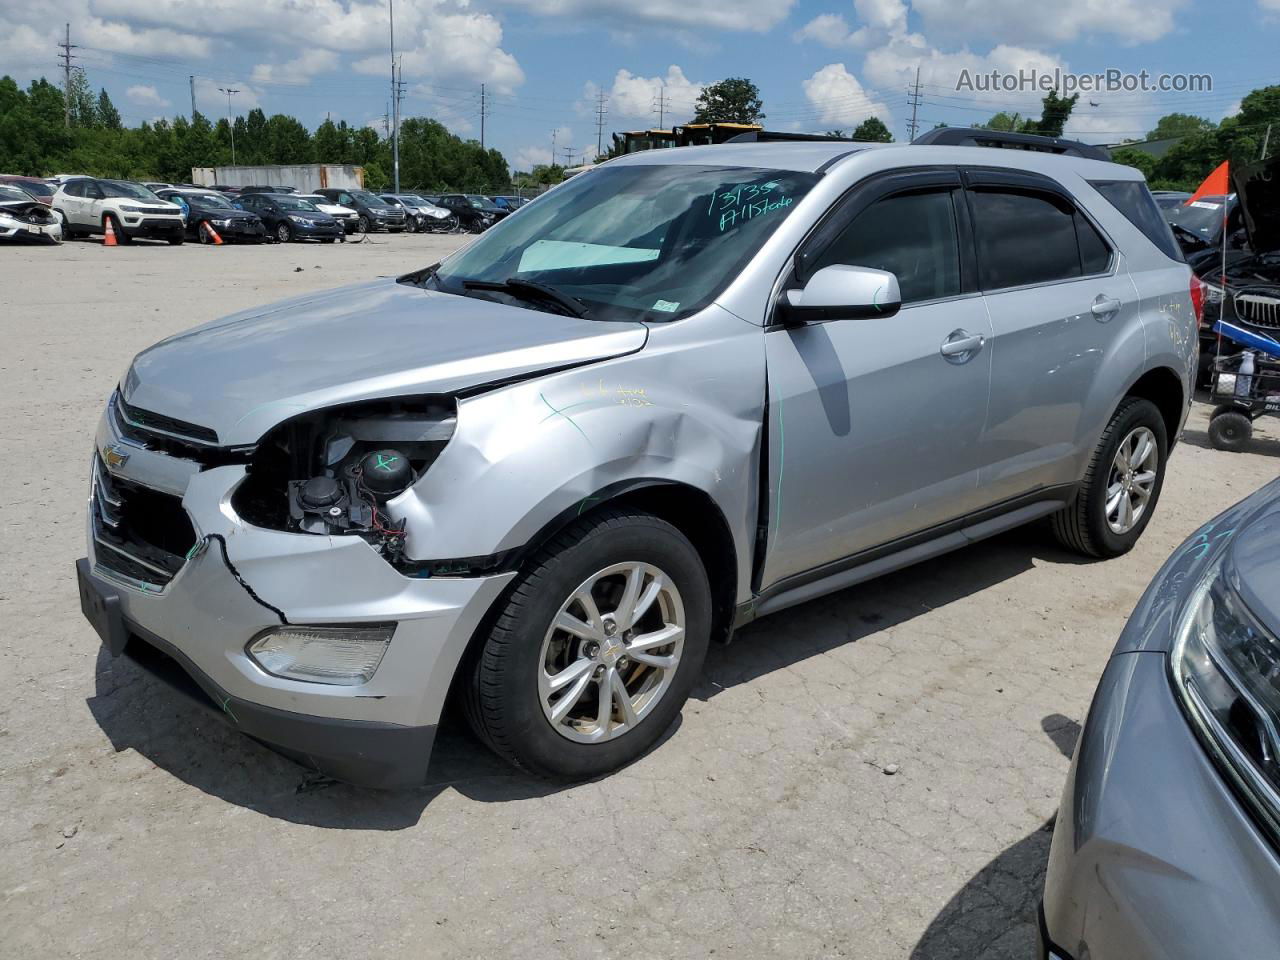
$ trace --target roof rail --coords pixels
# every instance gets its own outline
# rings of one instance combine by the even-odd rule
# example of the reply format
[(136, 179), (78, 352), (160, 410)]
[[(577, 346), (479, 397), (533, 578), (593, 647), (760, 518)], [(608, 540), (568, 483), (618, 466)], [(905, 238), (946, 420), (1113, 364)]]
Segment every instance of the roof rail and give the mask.
[(911, 142), (918, 145), (961, 145), (1029, 150), (1106, 161), (1110, 161), (1110, 156), (1103, 148), (1078, 141), (1055, 137), (1013, 132), (998, 131), (979, 128), (939, 127), (924, 133)]
[(852, 138), (821, 134), (810, 134), (763, 130), (743, 132), (723, 142), (730, 143), (771, 142), (786, 141), (817, 141), (852, 142)]

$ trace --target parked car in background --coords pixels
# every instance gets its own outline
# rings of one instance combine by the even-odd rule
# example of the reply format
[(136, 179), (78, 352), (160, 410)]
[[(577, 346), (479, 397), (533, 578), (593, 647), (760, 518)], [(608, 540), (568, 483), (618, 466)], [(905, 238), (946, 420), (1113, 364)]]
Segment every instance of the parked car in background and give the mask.
[(357, 230), (362, 233), (377, 231), (401, 232), (407, 229), (407, 218), (404, 210), (391, 205), (371, 192), (359, 189), (331, 188), (323, 188), (314, 192), (328, 198), (332, 201), (357, 211)]
[(336, 219), (343, 228), (344, 236), (358, 231), (358, 213), (353, 209), (334, 202), (325, 196), (318, 194), (295, 194), (300, 198), (312, 203), (322, 212)]
[(243, 195), (261, 193), (279, 193), (286, 192), (277, 187), (268, 185), (246, 185), (238, 188), (238, 192)]
[(1195, 960), (1275, 956), (1280, 937), (1280, 646), (1280, 481), (1274, 481), (1199, 529), (1165, 563), (1132, 613), (1104, 670), (1073, 757), (1053, 835), (1044, 890), (1039, 958), (1070, 960)]
[(457, 228), (457, 218), (452, 212), (436, 205), (416, 194), (380, 194), (381, 198), (388, 203), (403, 210), (406, 214), (408, 229), (412, 232), (450, 232)]
[(510, 212), (513, 212), (529, 202), (529, 199), (517, 196), (507, 196), (495, 196), (490, 198), (495, 205)]
[(111, 653), (170, 666), (246, 733), (338, 778), (382, 786), (422, 783), (446, 696), (457, 693), (476, 732), (500, 755), (530, 773), (572, 781), (599, 776), (638, 758), (670, 728), (700, 673), (708, 643), (748, 621), (1042, 518), (1074, 553), (1113, 558), (1133, 548), (1156, 512), (1171, 450), (1190, 408), (1198, 288), (1138, 171), (1109, 162), (1026, 150), (806, 141), (641, 151), (574, 178), (441, 262), (405, 275), (249, 310), (162, 342), (140, 354), (109, 401), (98, 428), (87, 557), (77, 563), (82, 607)]
[(141, 185), (158, 194), (158, 191), (165, 189), (172, 189), (175, 185), (170, 183), (160, 182), (142, 182)]
[(462, 228), (474, 233), (482, 232), (509, 215), (510, 211), (500, 208), (488, 198), (478, 195), (449, 194), (441, 196), (439, 204), (456, 215)]
[(1153, 197), (1162, 211), (1170, 210), (1183, 205), (1192, 197), (1191, 193), (1183, 191), (1169, 191), (1157, 190), (1152, 192)]
[(211, 227), (224, 242), (262, 242), (267, 236), (263, 220), (255, 213), (237, 207), (225, 196), (210, 190), (166, 189), (157, 194), (160, 198), (175, 203), (184, 209), (187, 238), (203, 242), (213, 242), (206, 226)]
[(173, 246), (184, 243), (185, 225), (181, 208), (160, 198), (141, 184), (125, 181), (78, 177), (62, 182), (52, 201), (52, 208), (61, 217), (63, 237), (68, 239), (83, 235), (104, 233), (109, 222), (119, 243), (126, 244), (137, 238), (165, 240)]
[(12, 175), (0, 175), (0, 183), (7, 183), (19, 187), (39, 201), (47, 206), (51, 205), (53, 196), (57, 188), (57, 184), (41, 178)]
[(0, 242), (35, 242), (56, 243), (62, 240), (62, 227), (58, 217), (51, 209), (16, 184), (10, 183), (0, 183)]
[(266, 193), (254, 193), (237, 197), (235, 205), (259, 216), (270, 234), (279, 242), (309, 239), (317, 239), (324, 243), (330, 243), (343, 238), (343, 228), (336, 219), (321, 211), (312, 203), (294, 195)]

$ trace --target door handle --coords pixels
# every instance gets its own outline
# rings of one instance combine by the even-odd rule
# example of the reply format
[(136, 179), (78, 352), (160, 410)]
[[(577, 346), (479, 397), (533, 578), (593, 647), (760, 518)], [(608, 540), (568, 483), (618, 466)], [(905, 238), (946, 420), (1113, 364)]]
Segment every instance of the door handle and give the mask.
[(974, 335), (963, 329), (959, 329), (952, 332), (941, 345), (940, 350), (941, 355), (951, 363), (961, 363), (966, 362), (982, 349), (986, 339), (981, 335)]
[(1110, 319), (1120, 310), (1122, 305), (1120, 300), (1100, 294), (1096, 297), (1091, 306), (1091, 311), (1095, 317), (1104, 322)]

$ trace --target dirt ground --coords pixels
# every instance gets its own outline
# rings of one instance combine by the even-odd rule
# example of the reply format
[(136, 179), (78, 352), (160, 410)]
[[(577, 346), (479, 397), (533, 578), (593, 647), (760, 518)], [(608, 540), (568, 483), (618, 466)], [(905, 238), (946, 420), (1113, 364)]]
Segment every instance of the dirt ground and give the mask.
[(758, 622), (713, 654), (674, 733), (642, 761), (603, 781), (560, 790), (522, 777), (484, 751), (457, 720), (442, 729), (426, 788), (394, 795), (316, 784), (298, 767), (218, 725), (124, 662), (112, 662), (79, 612), (72, 562), (84, 552), (84, 502), (92, 434), (102, 404), (138, 349), (191, 325), (256, 303), (428, 264), (456, 238), (378, 237), (360, 246), (116, 248), (81, 241), (54, 248), (0, 249), (0, 435), (8, 452), (0, 462), (0, 678), (8, 692), (0, 703), (0, 954), (16, 958), (633, 957), (1028, 958), (1050, 831), (1074, 739), (1108, 652), (1141, 591), (1171, 549), (1203, 522), (1278, 473), (1280, 431), (1272, 420), (1247, 454), (1209, 450), (1200, 404), (1173, 459), (1156, 518), (1133, 554), (1109, 563), (1082, 563), (1037, 530), (1023, 530)]

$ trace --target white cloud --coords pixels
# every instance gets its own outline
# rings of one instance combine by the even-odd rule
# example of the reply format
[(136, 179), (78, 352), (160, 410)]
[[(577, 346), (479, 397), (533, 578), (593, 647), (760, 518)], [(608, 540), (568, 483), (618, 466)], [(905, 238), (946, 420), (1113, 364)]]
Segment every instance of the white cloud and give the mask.
[(257, 83), (302, 83), (316, 75), (335, 69), (339, 62), (338, 55), (332, 51), (319, 48), (313, 48), (305, 51), (296, 58), (281, 64), (257, 64), (252, 73), (252, 80)]
[(814, 17), (792, 36), (796, 42), (814, 41), (830, 48), (836, 48), (854, 45), (855, 33), (842, 15), (827, 13)]
[[(609, 100), (608, 104), (609, 118), (628, 119), (652, 118), (654, 126), (658, 121), (657, 106), (660, 95), (666, 99), (663, 121), (667, 125), (686, 121), (693, 114), (694, 104), (706, 84), (689, 81), (679, 65), (671, 65), (664, 76), (643, 77), (624, 69), (619, 69), (608, 92)], [(582, 102), (585, 114), (594, 111), (594, 85), (588, 85)]]
[[(494, 16), (482, 13), (443, 13), (437, 9), (431, 18), (406, 36), (408, 46), (398, 49), (403, 70), (411, 76), (449, 79), (456, 82), (487, 83), (493, 92), (499, 94), (511, 93), (524, 82), (525, 76), (515, 57), (501, 48), (504, 28)], [(381, 51), (356, 62), (353, 66), (359, 72), (377, 75), (389, 71), (387, 55)]]
[(233, 117), (246, 114), (250, 110), (261, 106), (261, 91), (250, 84), (240, 80), (234, 81), (219, 81), (197, 76), (195, 80), (197, 101), (202, 113), (211, 118), (226, 116), (228, 96), (224, 91), (228, 89), (237, 90), (231, 97), (230, 109)]
[(849, 72), (842, 62), (825, 65), (802, 83), (806, 98), (818, 113), (818, 119), (822, 124), (844, 127), (852, 127), (874, 115), (888, 123), (892, 119), (888, 108), (867, 91), (856, 77)]
[(700, 27), (732, 31), (767, 32), (787, 17), (796, 0), (739, 0), (735, 3), (728, 3), (723, 0), (646, 0), (636, 3), (621, 3), (616, 0), (498, 0), (503, 3), (543, 16), (561, 16), (596, 19), (609, 22), (628, 22), (669, 27)]
[[(512, 169), (527, 171), (538, 165), (545, 165), (553, 163), (568, 165), (567, 155), (572, 155), (572, 164), (576, 165), (594, 154), (594, 142), (587, 148), (573, 146), (574, 137), (572, 129), (566, 126), (558, 126), (548, 137), (547, 141), (541, 144), (527, 145), (517, 150), (511, 162)], [(553, 143), (555, 148), (554, 156), (552, 152)]]
[(1001, 38), (1011, 44), (1063, 43), (1085, 36), (1111, 36), (1126, 44), (1148, 43), (1159, 39), (1173, 30), (1175, 14), (1188, 5), (1189, 0), (912, 0), (912, 10), (919, 15), (930, 34), (951, 41), (988, 40), (996, 30)]
[(512, 164), (512, 168), (519, 171), (531, 171), (534, 167), (542, 165), (551, 165), (551, 152), (549, 146), (525, 146), (516, 151)]
[(170, 101), (160, 95), (154, 85), (137, 84), (129, 87), (126, 91), (127, 98), (140, 106), (155, 108), (162, 108), (170, 105)]

